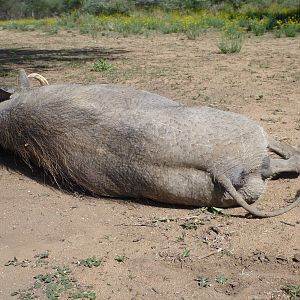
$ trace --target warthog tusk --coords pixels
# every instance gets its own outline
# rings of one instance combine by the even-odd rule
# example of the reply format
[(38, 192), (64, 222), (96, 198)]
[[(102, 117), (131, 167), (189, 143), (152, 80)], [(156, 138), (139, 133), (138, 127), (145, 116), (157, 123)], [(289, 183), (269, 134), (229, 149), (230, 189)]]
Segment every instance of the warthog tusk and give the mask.
[(28, 75), (28, 78), (33, 78), (39, 81), (39, 82), (42, 86), (49, 85), (49, 83), (45, 77), (37, 73), (32, 73)]

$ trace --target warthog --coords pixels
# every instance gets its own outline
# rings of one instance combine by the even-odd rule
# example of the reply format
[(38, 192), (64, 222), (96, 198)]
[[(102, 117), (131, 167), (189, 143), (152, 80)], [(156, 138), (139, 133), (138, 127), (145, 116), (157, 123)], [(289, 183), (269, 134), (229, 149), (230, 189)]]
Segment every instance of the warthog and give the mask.
[[(279, 143), (270, 138), (261, 127), (244, 116), (207, 107), (188, 107), (161, 96), (123, 86), (113, 85), (88, 85), (70, 84), (50, 85), (32, 88), (24, 70), (20, 70), (19, 87), (15, 92), (2, 90), (0, 108), (0, 146), (13, 152), (29, 164), (33, 163), (41, 167), (54, 178), (56, 182), (63, 182), (81, 187), (95, 195), (114, 197), (147, 198), (166, 203), (200, 206), (230, 207), (240, 205), (253, 215), (260, 217), (275, 216), (286, 212), (300, 203), (300, 197), (286, 207), (269, 212), (258, 210), (251, 205), (264, 191), (266, 179), (282, 172), (300, 172), (300, 153), (293, 147)], [(278, 154), (277, 158), (269, 157), (269, 151)], [(39, 80), (46, 84), (48, 83), (40, 76)], [(36, 74), (28, 77), (38, 77)]]

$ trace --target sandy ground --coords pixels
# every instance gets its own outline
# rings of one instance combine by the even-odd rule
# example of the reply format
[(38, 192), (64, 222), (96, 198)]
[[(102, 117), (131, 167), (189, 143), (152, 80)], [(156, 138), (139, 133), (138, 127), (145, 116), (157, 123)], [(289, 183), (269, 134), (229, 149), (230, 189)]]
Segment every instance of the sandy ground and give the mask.
[[(287, 285), (300, 285), (300, 208), (296, 209), (285, 215), (269, 219), (246, 218), (243, 210), (238, 208), (225, 211), (236, 216), (225, 216), (202, 210), (163, 206), (145, 201), (133, 202), (117, 199), (97, 199), (76, 194), (68, 194), (44, 183), (43, 175), (27, 169), (16, 159), (5, 153), (0, 153), (0, 272), (0, 299), (33, 299), (34, 295), (39, 299), (47, 299), (46, 283), (41, 287), (30, 290), (37, 275), (53, 273), (54, 267), (67, 265), (76, 279), (76, 290), (93, 290), (100, 299), (289, 299)], [(121, 37), (117, 36), (103, 37), (96, 39), (70, 32), (60, 33), (52, 36), (37, 32), (0, 31), (0, 85), (15, 85), (15, 70), (22, 67), (31, 72), (41, 72), (52, 83), (72, 82), (85, 83), (122, 83), (157, 93), (187, 104), (207, 105), (245, 114), (259, 123), (273, 136), (294, 145), (300, 145), (300, 37), (277, 39), (271, 35), (247, 38), (240, 54), (222, 55), (217, 47), (217, 33), (209, 32), (194, 41), (180, 35), (164, 35)], [(285, 205), (293, 199), (299, 189), (300, 182), (299, 177), (270, 181), (266, 192), (257, 205), (268, 209)], [(91, 71), (94, 60), (105, 58), (116, 67), (112, 70), (104, 72)], [(77, 261), (91, 257), (101, 258), (101, 266), (90, 268), (80, 265)], [(62, 292), (59, 299), (67, 299), (69, 292)]]

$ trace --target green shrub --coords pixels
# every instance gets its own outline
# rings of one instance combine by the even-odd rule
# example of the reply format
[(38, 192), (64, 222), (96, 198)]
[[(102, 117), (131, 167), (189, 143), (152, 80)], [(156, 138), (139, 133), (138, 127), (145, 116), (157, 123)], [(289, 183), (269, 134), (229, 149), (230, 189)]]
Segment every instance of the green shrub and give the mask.
[(79, 11), (73, 11), (73, 12), (69, 14), (65, 14), (61, 16), (58, 20), (57, 24), (62, 27), (66, 29), (71, 29), (75, 27), (81, 14)]
[(286, 37), (295, 37), (298, 31), (298, 27), (297, 24), (285, 24), (282, 26), (282, 30)]
[(33, 31), (37, 29), (37, 26), (35, 24), (25, 25), (20, 25), (22, 24), (18, 25), (17, 29), (23, 31)]
[(77, 22), (79, 28), (79, 32), (83, 34), (91, 34), (93, 38), (94, 37), (97, 37), (98, 34), (102, 29), (101, 25), (95, 16), (88, 14), (84, 14), (80, 15), (77, 21)]
[(244, 39), (244, 35), (241, 28), (239, 27), (237, 23), (232, 22), (227, 24), (224, 28), (219, 41), (218, 42), (218, 46), (222, 53), (236, 53), (240, 52), (241, 49), (243, 44)]
[(115, 26), (115, 30), (118, 32), (122, 33), (124, 36), (128, 36), (130, 34), (140, 34), (144, 32), (145, 31), (145, 27), (142, 21), (133, 19), (132, 21), (128, 22), (116, 22)]
[(243, 42), (241, 38), (239, 37), (227, 36), (229, 35), (223, 34), (218, 44), (219, 49), (224, 53), (226, 54), (229, 53), (239, 53), (241, 50)]
[(264, 35), (267, 29), (267, 26), (268, 20), (264, 19), (260, 20), (258, 20), (255, 19), (250, 22), (250, 29), (256, 36), (260, 36)]
[(219, 29), (224, 27), (225, 23), (225, 20), (223, 18), (219, 17), (218, 18), (216, 17), (208, 17), (206, 21), (208, 27), (211, 27)]
[(194, 40), (198, 37), (201, 36), (199, 35), (205, 31), (205, 29), (200, 27), (200, 25), (198, 25), (194, 24), (196, 25), (191, 25), (186, 28), (185, 29), (185, 33), (188, 39)]
[(14, 30), (14, 29), (18, 29), (18, 25), (14, 22), (10, 22), (6, 24), (4, 24), (2, 25), (3, 29)]
[(183, 26), (179, 23), (175, 22), (169, 23), (165, 22), (167, 23), (163, 23), (160, 28), (160, 31), (165, 34), (174, 33), (184, 32), (183, 31)]
[(238, 26), (247, 30), (250, 30), (251, 19), (250, 19), (246, 17), (240, 17), (242, 18), (238, 18), (237, 23), (238, 21)]
[(279, 37), (283, 36), (283, 35), (287, 37), (295, 37), (300, 30), (300, 23), (294, 18), (289, 18), (287, 21), (287, 22), (278, 21), (277, 24), (278, 24), (277, 29), (275, 33), (276, 36)]

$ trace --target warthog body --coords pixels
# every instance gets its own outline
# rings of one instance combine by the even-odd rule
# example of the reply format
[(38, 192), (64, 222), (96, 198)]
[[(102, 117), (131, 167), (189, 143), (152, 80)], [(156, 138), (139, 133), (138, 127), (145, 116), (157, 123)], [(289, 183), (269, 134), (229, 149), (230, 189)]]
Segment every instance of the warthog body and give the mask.
[[(88, 85), (53, 85), (36, 88), (26, 88), (15, 93), (6, 101), (0, 103), (0, 145), (5, 149), (9, 149), (28, 162), (32, 162), (42, 167), (57, 180), (75, 184), (96, 195), (116, 197), (148, 198), (162, 202), (200, 206), (230, 207), (240, 204), (252, 213), (262, 217), (278, 214), (258, 212), (245, 202), (253, 203), (264, 191), (266, 177), (283, 170), (272, 170), (273, 166), (268, 156), (268, 137), (262, 128), (244, 116), (207, 107), (186, 107), (164, 97), (126, 87), (111, 85)], [(298, 156), (291, 171), (299, 171), (300, 160)]]

